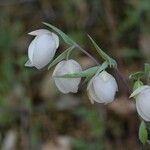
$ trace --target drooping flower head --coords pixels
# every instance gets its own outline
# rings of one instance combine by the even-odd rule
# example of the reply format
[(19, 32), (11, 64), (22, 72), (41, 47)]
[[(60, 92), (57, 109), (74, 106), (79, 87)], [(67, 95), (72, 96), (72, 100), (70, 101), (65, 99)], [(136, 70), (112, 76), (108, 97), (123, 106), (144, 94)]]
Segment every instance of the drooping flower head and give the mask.
[(54, 80), (56, 85), (60, 92), (61, 91), (63, 93), (70, 93), (68, 92), (76, 93), (78, 90), (78, 86), (81, 80), (81, 78), (58, 78), (54, 76), (61, 76), (65, 74), (78, 73), (76, 72), (82, 71), (82, 69), (79, 63), (74, 60), (70, 59), (71, 60), (66, 60), (65, 62), (65, 60), (58, 63), (53, 73)]
[(91, 101), (91, 103), (95, 103), (93, 102), (95, 101), (99, 103), (104, 103), (106, 104), (112, 102), (114, 99), (116, 91), (118, 91), (118, 86), (116, 81), (114, 77), (110, 74), (105, 71), (102, 71), (100, 74), (95, 76), (91, 79), (87, 88), (89, 98)]
[(36, 36), (30, 44), (28, 50), (28, 60), (25, 65), (25, 66), (32, 67), (37, 67), (35, 68), (40, 69), (44, 67), (52, 60), (59, 45), (59, 39), (57, 35), (56, 34), (45, 29), (41, 29), (28, 33), (31, 35)]

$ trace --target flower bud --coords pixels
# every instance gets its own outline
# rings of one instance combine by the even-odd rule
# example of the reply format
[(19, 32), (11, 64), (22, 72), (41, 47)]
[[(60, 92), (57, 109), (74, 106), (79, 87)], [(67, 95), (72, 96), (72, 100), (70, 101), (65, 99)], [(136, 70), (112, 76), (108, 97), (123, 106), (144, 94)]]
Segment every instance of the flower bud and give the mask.
[(30, 44), (28, 50), (28, 59), (30, 59), (26, 62), (25, 66), (32, 67), (37, 67), (35, 68), (40, 69), (44, 67), (52, 60), (59, 45), (59, 39), (57, 35), (56, 34), (49, 31), (45, 29), (41, 29), (28, 33), (31, 35), (36, 36)]
[(142, 86), (142, 90), (137, 94), (135, 98), (136, 100), (136, 108), (139, 115), (146, 121), (150, 121), (150, 86), (144, 85), (146, 86)]
[(61, 91), (63, 93), (70, 93), (68, 92), (76, 93), (78, 90), (78, 86), (81, 80), (81, 78), (60, 78), (54, 77), (55, 76), (61, 76), (65, 74), (78, 73), (76, 72), (82, 71), (82, 69), (79, 63), (71, 59), (70, 60), (66, 60), (65, 62), (65, 60), (58, 63), (53, 73), (53, 74), (54, 79), (56, 85), (60, 92)]
[(98, 75), (94, 76), (89, 83), (88, 87), (87, 88), (89, 98), (91, 101), (91, 103), (95, 103), (93, 102), (95, 101), (99, 103), (104, 103), (106, 104), (112, 102), (114, 99), (116, 91), (118, 91), (118, 88), (117, 83), (114, 77), (110, 74), (105, 71), (103, 71)]

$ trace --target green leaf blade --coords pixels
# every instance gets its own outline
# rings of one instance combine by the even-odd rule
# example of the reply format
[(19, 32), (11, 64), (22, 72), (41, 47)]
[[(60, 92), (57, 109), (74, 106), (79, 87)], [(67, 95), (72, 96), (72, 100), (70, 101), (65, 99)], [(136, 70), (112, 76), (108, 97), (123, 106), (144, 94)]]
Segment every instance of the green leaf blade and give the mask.
[(100, 55), (103, 59), (107, 60), (107, 59), (109, 56), (101, 50), (101, 49), (93, 39), (89, 34), (88, 36), (94, 46), (98, 53), (99, 55), (100, 53)]
[(72, 39), (67, 36), (69, 35), (67, 35), (59, 29), (56, 27), (48, 23), (44, 22), (42, 23), (52, 29), (60, 35), (67, 44), (71, 45), (75, 45), (75, 43)]
[(48, 65), (48, 70), (58, 63), (65, 58), (66, 58), (68, 52), (74, 49), (74, 46), (73, 46), (69, 48), (62, 53), (56, 58), (51, 62), (53, 63), (50, 63), (49, 67)]
[(97, 44), (92, 38), (92, 37), (88, 35), (88, 36), (95, 48), (98, 53), (102, 58), (108, 62), (110, 67), (115, 67), (116, 69), (117, 65), (116, 61), (104, 52)]
[(146, 127), (146, 123), (145, 125), (144, 121), (142, 121), (139, 128), (139, 138), (143, 145), (144, 144), (146, 143), (148, 139), (148, 135)]
[(92, 67), (83, 71), (81, 71), (77, 73), (67, 74), (60, 76), (56, 76), (54, 77), (63, 78), (74, 78), (87, 77), (92, 76), (96, 73), (99, 68), (99, 66), (94, 66), (96, 67)]

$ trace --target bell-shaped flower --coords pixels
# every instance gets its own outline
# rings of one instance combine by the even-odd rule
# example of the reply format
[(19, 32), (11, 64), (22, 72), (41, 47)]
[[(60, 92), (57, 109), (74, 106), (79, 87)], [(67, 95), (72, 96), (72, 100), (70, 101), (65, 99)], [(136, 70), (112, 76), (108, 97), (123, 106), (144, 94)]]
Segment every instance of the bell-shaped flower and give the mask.
[(31, 35), (36, 36), (30, 44), (28, 50), (28, 60), (25, 65), (25, 66), (32, 67), (37, 67), (35, 68), (40, 69), (44, 67), (52, 60), (59, 45), (59, 39), (57, 35), (56, 34), (45, 29), (41, 29), (28, 33)]
[(82, 69), (79, 63), (74, 60), (70, 59), (71, 60), (65, 60), (58, 63), (53, 73), (54, 80), (56, 85), (60, 92), (61, 91), (63, 93), (70, 93), (68, 92), (76, 93), (78, 91), (78, 87), (81, 80), (81, 78), (64, 78), (54, 77), (57, 76), (61, 76), (65, 74), (78, 73), (76, 72), (82, 71)]
[(144, 86), (143, 86), (137, 89), (139, 91), (141, 91), (135, 96), (136, 102), (136, 108), (139, 115), (146, 121), (150, 121), (150, 86), (146, 85)]
[(114, 77), (110, 74), (105, 71), (103, 71), (99, 74), (94, 76), (90, 81), (87, 88), (88, 95), (91, 102), (93, 105), (94, 101), (95, 101), (99, 103), (103, 103), (105, 104), (109, 103), (113, 101), (116, 93), (117, 90), (118, 92), (118, 86), (116, 81)]

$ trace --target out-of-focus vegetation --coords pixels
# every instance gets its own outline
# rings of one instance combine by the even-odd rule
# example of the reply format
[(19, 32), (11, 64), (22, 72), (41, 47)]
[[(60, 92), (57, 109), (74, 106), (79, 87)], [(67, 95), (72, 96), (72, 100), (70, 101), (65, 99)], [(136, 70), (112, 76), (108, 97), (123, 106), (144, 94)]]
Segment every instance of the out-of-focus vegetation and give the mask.
[[(120, 93), (117, 97), (115, 102), (107, 106), (97, 104), (91, 105), (86, 94), (86, 86), (81, 87), (78, 94), (74, 95), (64, 95), (58, 92), (51, 79), (51, 73), (46, 69), (39, 71), (33, 69), (25, 68), (24, 64), (27, 59), (27, 50), (31, 37), (26, 34), (30, 31), (45, 27), (41, 22), (43, 21), (48, 22), (58, 27), (69, 35), (100, 61), (92, 45), (87, 37), (87, 33), (94, 38), (101, 47), (104, 50), (118, 61), (118, 66), (126, 81), (129, 74), (142, 67), (144, 62), (149, 62), (150, 54), (150, 0), (54, 0), (2, 0), (0, 4), (0, 96), (0, 149), (5, 150), (20, 150), (83, 150), (135, 150), (141, 149), (141, 145), (138, 139), (138, 126), (139, 122), (135, 110), (134, 103), (128, 99), (128, 91), (125, 85), (118, 78)], [(95, 65), (81, 53), (77, 57), (84, 68)], [(60, 54), (66, 46), (62, 43), (56, 54)], [(114, 76), (117, 77), (114, 72)]]

